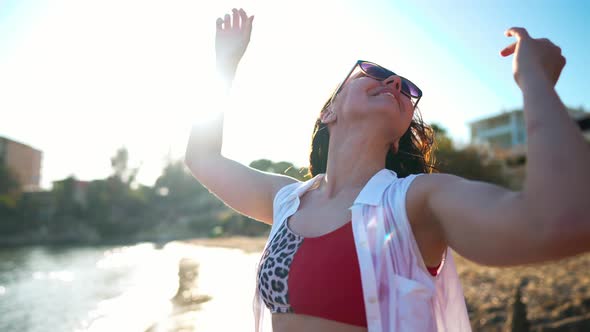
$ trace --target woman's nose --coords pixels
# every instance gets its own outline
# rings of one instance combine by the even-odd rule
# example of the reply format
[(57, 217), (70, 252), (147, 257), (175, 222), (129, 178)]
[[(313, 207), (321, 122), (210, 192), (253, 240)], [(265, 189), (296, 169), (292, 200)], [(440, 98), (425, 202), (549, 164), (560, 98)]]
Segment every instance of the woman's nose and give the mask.
[(384, 84), (387, 85), (392, 85), (397, 92), (400, 92), (402, 86), (401, 77), (400, 77), (396, 75), (392, 75), (383, 81)]

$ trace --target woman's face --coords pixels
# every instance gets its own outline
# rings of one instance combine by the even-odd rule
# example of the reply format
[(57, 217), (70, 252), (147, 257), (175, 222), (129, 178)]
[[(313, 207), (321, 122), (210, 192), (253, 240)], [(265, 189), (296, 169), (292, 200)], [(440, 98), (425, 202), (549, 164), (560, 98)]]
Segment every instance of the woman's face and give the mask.
[(337, 121), (347, 125), (356, 125), (366, 124), (371, 131), (377, 131), (387, 139), (399, 139), (409, 128), (414, 112), (414, 108), (410, 98), (401, 92), (401, 77), (394, 75), (382, 81), (367, 76), (357, 68), (344, 83), (341, 90), (334, 100), (332, 112), (336, 112)]

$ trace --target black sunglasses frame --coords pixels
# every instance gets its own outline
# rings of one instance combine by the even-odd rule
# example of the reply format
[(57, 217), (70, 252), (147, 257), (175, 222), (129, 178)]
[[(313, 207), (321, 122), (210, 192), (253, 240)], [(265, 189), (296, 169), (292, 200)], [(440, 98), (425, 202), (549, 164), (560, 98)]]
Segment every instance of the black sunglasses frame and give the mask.
[(357, 60), (357, 61), (345, 78), (339, 85), (335, 92), (330, 99), (330, 104), (335, 97), (341, 90), (343, 86), (346, 81), (356, 68), (358, 66), (361, 71), (367, 76), (379, 80), (384, 80), (369, 74), (362, 68), (361, 64), (366, 63), (376, 66), (388, 73), (388, 77), (394, 75), (398, 76), (404, 81), (408, 82), (417, 88), (420, 94), (419, 96), (412, 96), (404, 91), (400, 90), (401, 92), (412, 100), (412, 98), (416, 98), (416, 101), (413, 106), (415, 108), (422, 96), (422, 91), (414, 83), (402, 76), (398, 75), (391, 71), (375, 63), (369, 61), (361, 60)]

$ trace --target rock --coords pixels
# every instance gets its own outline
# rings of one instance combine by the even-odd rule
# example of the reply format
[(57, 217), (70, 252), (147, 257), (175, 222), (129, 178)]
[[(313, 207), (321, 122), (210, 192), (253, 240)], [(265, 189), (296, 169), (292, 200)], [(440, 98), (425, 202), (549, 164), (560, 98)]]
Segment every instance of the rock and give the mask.
[(522, 287), (526, 285), (528, 279), (524, 278), (516, 287), (514, 298), (511, 304), (511, 310), (508, 317), (507, 326), (507, 330), (513, 332), (526, 332), (530, 331), (530, 324), (527, 318), (527, 314), (526, 305), (522, 301), (521, 296), (522, 298), (521, 291)]
[(505, 268), (481, 266), (465, 259), (454, 253), (455, 260), (467, 303), (471, 323), (473, 331), (497, 331), (510, 328), (507, 321), (512, 320), (509, 316), (513, 314), (516, 294), (515, 289), (515, 283), (520, 283), (520, 302), (526, 306), (526, 315), (531, 331), (538, 331), (542, 328), (547, 328), (555, 326), (584, 326), (583, 330), (590, 331), (584, 324), (584, 319), (580, 318), (590, 314), (590, 253), (548, 263)]
[(212, 298), (208, 295), (198, 294), (197, 282), (198, 280), (198, 270), (199, 264), (194, 260), (187, 258), (183, 258), (179, 264), (179, 270), (178, 274), (179, 278), (179, 284), (177, 292), (172, 300), (175, 306), (194, 306), (208, 301)]
[(542, 326), (534, 330), (540, 332), (579, 332), (590, 331), (590, 314), (580, 316), (572, 317), (555, 322)]
[(178, 289), (175, 295), (171, 300), (173, 304), (173, 310), (169, 317), (152, 325), (146, 332), (168, 332), (191, 331), (197, 331), (195, 317), (195, 312), (199, 310), (200, 304), (212, 300), (210, 296), (198, 293), (198, 271), (199, 265), (197, 261), (188, 258), (184, 258), (180, 261), (178, 270), (179, 282)]

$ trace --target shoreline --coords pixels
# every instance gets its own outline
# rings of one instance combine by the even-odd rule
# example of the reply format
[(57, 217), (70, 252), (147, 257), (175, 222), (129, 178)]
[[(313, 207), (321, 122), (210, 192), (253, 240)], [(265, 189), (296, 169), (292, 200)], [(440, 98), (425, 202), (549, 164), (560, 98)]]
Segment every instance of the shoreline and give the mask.
[(55, 247), (86, 247), (90, 246), (94, 247), (109, 246), (130, 246), (142, 243), (152, 243), (157, 246), (161, 247), (169, 243), (174, 242), (192, 245), (200, 245), (210, 247), (219, 247), (233, 249), (241, 249), (248, 253), (252, 253), (263, 250), (268, 235), (255, 237), (236, 235), (234, 236), (211, 238), (204, 237), (200, 238), (186, 238), (154, 239), (152, 238), (128, 240), (118, 239), (95, 241), (79, 239), (74, 240), (52, 239), (35, 239), (27, 236), (17, 237), (0, 237), (0, 249), (8, 249), (34, 247), (40, 246)]
[(267, 240), (267, 236), (261, 237), (232, 236), (230, 237), (208, 238), (199, 238), (175, 241), (181, 243), (191, 245), (197, 245), (211, 247), (215, 247), (233, 249), (240, 249), (247, 253), (251, 253), (262, 252)]
[[(227, 296), (224, 292), (218, 293), (214, 288), (202, 286), (205, 282), (211, 286), (212, 266), (218, 263), (213, 259), (186, 254), (180, 257), (178, 265), (178, 281), (176, 294), (169, 300), (172, 307), (171, 312), (164, 318), (153, 322), (144, 332), (168, 332), (209, 331), (211, 325), (209, 319), (204, 319), (204, 315), (218, 315), (219, 303), (237, 305), (236, 303), (243, 302), (241, 298), (231, 302), (227, 302)], [(228, 256), (241, 260), (261, 252), (266, 242), (266, 237), (256, 237), (235, 236), (231, 237), (209, 238), (201, 238), (173, 241), (169, 242), (187, 246), (193, 246), (242, 251), (240, 253), (233, 252)], [(252, 272), (242, 268), (234, 261), (221, 258), (223, 262), (232, 263), (237, 268), (236, 273)], [(246, 314), (250, 314), (249, 308), (250, 296), (242, 304)], [(218, 271), (218, 266), (212, 268)], [(227, 275), (218, 277), (224, 279)]]
[[(507, 329), (515, 319), (525, 320), (529, 324), (532, 331), (581, 331), (590, 330), (590, 257), (589, 253), (547, 263), (504, 268), (491, 267), (478, 265), (453, 252), (453, 256), (457, 266), (457, 270), (465, 296), (471, 325), (474, 330), (488, 330)], [(217, 238), (201, 238), (178, 241), (182, 244), (243, 250), (246, 254), (262, 252), (268, 237), (256, 237), (234, 236)], [(524, 312), (515, 309), (515, 302), (519, 302), (524, 308)], [(514, 315), (521, 315), (517, 319)]]
[[(472, 330), (506, 330), (517, 315), (530, 326), (530, 331), (590, 331), (590, 253), (583, 254), (553, 262), (505, 268), (489, 267), (476, 264), (453, 252), (454, 258), (466, 301)], [(238, 304), (227, 300), (227, 286), (217, 286), (212, 280), (226, 278), (235, 273), (242, 276), (238, 291), (231, 291), (232, 296), (253, 285), (255, 274), (250, 265), (263, 250), (267, 237), (228, 236), (230, 237), (181, 239), (169, 241), (152, 242), (156, 249), (161, 249), (168, 243), (187, 246), (172, 266), (178, 272), (178, 279), (171, 281), (170, 288), (176, 287), (176, 293), (169, 299), (172, 311), (162, 319), (148, 326), (146, 332), (179, 331), (207, 331), (212, 329), (201, 324), (205, 322), (210, 323), (209, 316), (217, 320), (218, 303), (231, 303), (247, 312), (249, 298)], [(224, 271), (223, 267), (230, 264), (236, 268), (232, 271)], [(227, 249), (229, 250), (210, 250), (202, 247)], [(251, 317), (239, 317), (240, 321), (246, 321)], [(520, 303), (520, 309), (516, 309), (515, 303)]]

